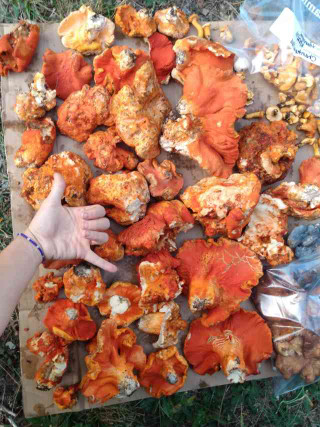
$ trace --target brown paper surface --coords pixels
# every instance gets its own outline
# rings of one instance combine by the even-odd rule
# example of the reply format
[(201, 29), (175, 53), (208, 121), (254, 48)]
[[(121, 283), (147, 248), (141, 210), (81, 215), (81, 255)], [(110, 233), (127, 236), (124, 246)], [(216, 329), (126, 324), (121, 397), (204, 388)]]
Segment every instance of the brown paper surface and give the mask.
[[(12, 216), (14, 234), (23, 231), (28, 225), (34, 213), (31, 207), (20, 197), (22, 169), (16, 168), (13, 160), (14, 154), (20, 145), (20, 139), (25, 125), (19, 121), (13, 109), (17, 92), (28, 90), (28, 84), (32, 82), (34, 73), (41, 70), (42, 56), (47, 47), (59, 53), (64, 50), (57, 34), (58, 24), (42, 24), (39, 45), (35, 56), (28, 70), (22, 73), (12, 73), (1, 79), (2, 99), (2, 115), (5, 133), (5, 142), (11, 190)], [(50, 304), (35, 304), (31, 282), (20, 300), (20, 333), (21, 365), (24, 414), (28, 417), (65, 412), (60, 410), (53, 404), (52, 397), (53, 391), (40, 391), (36, 389), (33, 378), (40, 360), (26, 349), (26, 341), (38, 331), (44, 329), (41, 322)], [(265, 106), (277, 103), (277, 92), (257, 73), (247, 77), (246, 82), (255, 95), (253, 104), (248, 108), (248, 112), (259, 110)], [(84, 343), (77, 342), (71, 345), (71, 355), (67, 374), (63, 377), (62, 384), (72, 384), (78, 382), (86, 371), (84, 360), (85, 352)], [(185, 180), (184, 187), (193, 184), (206, 175), (195, 163), (181, 156), (162, 152), (158, 159), (170, 158), (176, 163), (178, 172), (182, 173)], [(187, 381), (181, 391), (226, 384), (226, 378), (221, 372), (211, 375), (201, 376), (189, 369)], [(125, 257), (125, 259), (117, 263), (119, 271), (115, 274), (105, 273), (104, 278), (108, 285), (117, 280), (137, 282), (134, 272), (134, 266), (139, 259), (135, 257)], [(76, 152), (88, 162), (95, 174), (101, 174), (86, 157), (82, 151), (82, 144), (58, 134), (54, 152), (69, 150)], [(286, 181), (298, 181), (298, 167), (302, 159), (312, 156), (312, 147), (303, 147), (299, 151), (293, 166), (286, 177)], [(181, 94), (181, 84), (172, 81), (163, 89), (174, 107)], [(147, 50), (147, 46), (142, 39), (130, 39), (117, 33), (116, 43)], [(261, 364), (261, 374), (247, 378), (248, 380), (267, 378), (278, 374), (272, 369), (270, 360)], [(143, 389), (139, 389), (131, 397), (122, 399), (113, 398), (105, 404), (109, 405), (150, 397)], [(200, 226), (196, 226), (186, 234), (182, 233), (176, 239), (179, 247), (185, 239), (204, 237)], [(138, 336), (138, 343), (144, 346), (146, 353), (153, 351), (151, 336), (141, 332), (132, 326)], [(190, 321), (193, 317), (187, 306), (186, 299), (180, 295), (177, 300), (181, 307), (183, 319)], [(89, 404), (80, 394), (78, 404), (70, 411), (78, 411), (98, 406)], [(235, 36), (244, 40), (249, 36), (242, 30), (237, 32), (237, 22), (230, 25)], [(96, 308), (90, 308), (91, 315), (100, 323), (101, 319)], [(2, 33), (8, 33), (14, 26), (5, 24), (0, 27)], [(180, 352), (186, 333), (181, 333), (178, 347)], [(237, 124), (237, 129), (250, 123), (241, 119)], [(246, 308), (253, 309), (252, 302), (248, 301), (241, 305)], [(112, 229), (117, 232), (122, 229), (119, 225), (112, 223)], [(39, 275), (49, 272), (40, 266)], [(213, 38), (217, 40), (218, 32), (212, 30)], [(220, 24), (215, 22), (213, 26), (217, 28)], [(56, 113), (49, 113), (54, 119)], [(291, 227), (295, 221), (291, 221)]]

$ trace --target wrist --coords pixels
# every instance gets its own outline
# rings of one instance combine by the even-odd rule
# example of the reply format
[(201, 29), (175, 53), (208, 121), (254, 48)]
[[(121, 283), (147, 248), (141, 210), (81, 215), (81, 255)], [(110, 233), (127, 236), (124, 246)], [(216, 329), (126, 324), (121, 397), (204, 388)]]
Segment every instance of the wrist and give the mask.
[(18, 233), (17, 236), (17, 240), (19, 241), (19, 245), (23, 251), (28, 253), (28, 258), (34, 263), (40, 265), (43, 261), (45, 257), (42, 249), (39, 244), (36, 240), (28, 230), (26, 230), (22, 233)]
[(45, 248), (42, 241), (37, 234), (30, 230), (29, 226), (24, 232), (25, 235), (31, 239), (34, 243), (34, 245), (32, 242), (28, 242), (34, 246), (34, 247), (38, 252), (41, 257), (41, 262), (42, 262), (47, 259), (49, 259), (48, 256), (47, 250)]

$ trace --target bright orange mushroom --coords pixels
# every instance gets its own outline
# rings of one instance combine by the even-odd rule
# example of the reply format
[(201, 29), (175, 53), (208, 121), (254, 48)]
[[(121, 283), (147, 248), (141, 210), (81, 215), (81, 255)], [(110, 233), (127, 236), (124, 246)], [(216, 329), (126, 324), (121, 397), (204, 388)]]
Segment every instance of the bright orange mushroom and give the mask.
[(92, 338), (96, 332), (96, 324), (91, 318), (87, 308), (83, 303), (74, 303), (68, 299), (58, 299), (48, 310), (43, 322), (48, 329), (56, 335), (65, 339), (66, 341), (71, 342), (77, 340), (82, 341), (86, 341)]
[(299, 175), (300, 179), (299, 180), (300, 184), (310, 184), (318, 186), (320, 189), (320, 159), (316, 157), (312, 157), (302, 161), (299, 168)]
[(104, 295), (104, 298), (98, 305), (99, 310), (101, 315), (104, 315), (115, 321), (118, 326), (128, 326), (144, 314), (144, 310), (140, 308), (139, 303), (141, 296), (141, 289), (137, 286), (131, 283), (125, 282), (115, 282), (107, 289)]
[(148, 9), (142, 9), (137, 11), (130, 5), (122, 5), (117, 8), (115, 16), (115, 22), (121, 29), (124, 34), (130, 37), (150, 37), (156, 30), (156, 24), (153, 18), (149, 14)]
[(35, 375), (35, 380), (37, 385), (37, 389), (42, 390), (49, 390), (51, 389), (61, 382), (63, 376), (67, 368), (69, 357), (69, 353), (68, 346), (62, 346), (54, 349), (47, 354), (45, 359), (40, 366)]
[(49, 273), (40, 277), (34, 282), (32, 286), (35, 293), (34, 299), (38, 302), (43, 303), (49, 302), (54, 300), (58, 297), (59, 291), (63, 286), (63, 277), (55, 277), (53, 272)]
[(80, 263), (83, 260), (79, 259), (68, 259), (64, 260), (47, 260), (43, 262), (43, 264), (44, 268), (49, 269), (54, 269), (59, 270), (59, 269), (68, 267), (68, 268), (72, 265), (76, 265)]
[(179, 39), (185, 37), (189, 31), (190, 25), (187, 17), (185, 13), (180, 9), (175, 6), (173, 6), (166, 9), (158, 10), (155, 14), (155, 21), (159, 32), (175, 39)]
[(124, 257), (124, 248), (122, 244), (118, 241), (118, 236), (110, 229), (109, 229), (105, 231), (108, 235), (108, 240), (107, 242), (97, 246), (94, 248), (94, 252), (99, 256), (102, 258), (112, 262), (119, 261)]
[(149, 53), (155, 69), (159, 84), (168, 84), (171, 76), (171, 72), (175, 66), (176, 55), (173, 49), (173, 45), (171, 41), (165, 35), (155, 32), (152, 36), (147, 39), (149, 46)]
[(57, 407), (62, 410), (72, 408), (77, 402), (77, 396), (76, 396), (79, 388), (79, 384), (76, 384), (65, 387), (66, 386), (60, 386), (56, 388), (53, 394), (53, 400)]
[(139, 375), (139, 379), (141, 386), (145, 387), (148, 393), (154, 397), (159, 398), (162, 396), (169, 396), (177, 392), (185, 383), (187, 376), (188, 364), (184, 357), (180, 354), (175, 346), (171, 346), (171, 347), (152, 353), (148, 355), (147, 363), (144, 369)]
[(201, 319), (197, 319), (192, 322), (184, 346), (184, 353), (187, 360), (193, 367), (194, 371), (200, 375), (209, 374), (213, 374), (221, 368), (229, 381), (233, 383), (244, 382), (247, 376), (259, 374), (259, 364), (270, 357), (273, 351), (271, 331), (265, 322), (256, 312), (252, 312), (241, 309), (233, 314), (227, 319), (215, 326), (207, 327), (202, 324)]
[(52, 351), (56, 349), (64, 346), (68, 344), (63, 338), (59, 337), (48, 331), (39, 332), (35, 333), (32, 337), (28, 339), (26, 344), (29, 351), (41, 357), (43, 357), (48, 354)]

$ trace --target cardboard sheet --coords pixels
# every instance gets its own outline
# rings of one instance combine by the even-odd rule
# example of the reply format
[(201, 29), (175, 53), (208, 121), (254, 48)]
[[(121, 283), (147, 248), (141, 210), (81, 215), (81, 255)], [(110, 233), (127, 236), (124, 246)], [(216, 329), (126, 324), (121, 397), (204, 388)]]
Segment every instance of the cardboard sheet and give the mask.
[[(40, 43), (35, 56), (28, 70), (22, 74), (12, 73), (7, 77), (2, 78), (1, 86), (2, 90), (2, 113), (5, 132), (5, 141), (11, 190), (12, 216), (14, 234), (23, 231), (28, 225), (32, 218), (34, 213), (31, 207), (20, 197), (22, 170), (15, 167), (13, 157), (20, 144), (21, 135), (24, 129), (24, 124), (19, 121), (13, 110), (16, 94), (21, 91), (28, 91), (28, 84), (32, 81), (34, 73), (41, 70), (42, 56), (47, 47), (59, 53), (64, 50), (57, 34), (57, 24), (42, 24), (41, 29)], [(24, 416), (29, 417), (63, 412), (53, 405), (51, 390), (46, 392), (37, 390), (33, 378), (39, 363), (39, 358), (31, 354), (26, 348), (26, 341), (36, 332), (44, 329), (41, 323), (49, 304), (41, 305), (34, 302), (31, 282), (23, 295), (20, 304), (20, 337)], [(259, 75), (249, 75), (246, 82), (255, 95), (254, 104), (249, 107), (248, 111), (254, 111), (277, 102), (277, 92)], [(79, 382), (86, 371), (84, 360), (85, 351), (83, 343), (78, 342), (71, 345), (71, 354), (68, 372), (63, 378), (62, 384), (69, 384)], [(170, 158), (177, 164), (177, 170), (185, 176), (185, 187), (194, 183), (206, 175), (195, 163), (179, 155), (172, 155), (163, 152), (159, 159)], [(221, 385), (227, 383), (226, 379), (221, 372), (211, 375), (199, 376), (189, 369), (187, 381), (181, 391)], [(138, 260), (134, 257), (125, 257), (125, 259), (117, 264), (119, 268), (115, 275), (105, 274), (104, 278), (108, 285), (117, 280), (131, 281), (137, 283), (133, 267)], [(62, 135), (58, 135), (54, 152), (69, 150), (76, 152), (88, 162), (95, 174), (99, 173), (87, 159), (82, 150), (82, 145)], [(312, 155), (312, 148), (304, 147), (298, 153), (294, 166), (286, 177), (286, 181), (297, 180), (298, 176), (297, 170), (301, 160)], [(181, 85), (173, 81), (163, 89), (174, 107), (181, 94)], [(116, 44), (126, 45), (147, 49), (147, 45), (142, 40), (125, 38), (122, 34), (117, 34)], [(139, 389), (131, 397), (119, 400), (115, 398), (106, 403), (110, 405), (150, 397), (143, 389)], [(247, 379), (260, 379), (275, 376), (276, 372), (272, 368), (270, 360), (261, 365), (261, 374)], [(138, 336), (138, 343), (143, 345), (147, 354), (153, 350), (151, 337), (147, 334), (139, 332), (133, 327)], [(203, 236), (201, 228), (197, 226), (186, 234), (181, 233), (178, 238), (178, 247), (184, 240)], [(177, 300), (181, 306), (183, 319), (190, 321), (193, 317), (187, 306), (185, 298), (181, 296)], [(72, 411), (78, 411), (90, 408), (98, 405), (90, 405), (84, 397), (80, 396), (79, 401)], [(237, 32), (237, 23), (231, 23), (231, 29), (237, 36), (244, 40), (248, 35), (243, 31)], [(99, 324), (101, 319), (96, 308), (90, 308), (91, 314)], [(4, 33), (9, 32), (14, 26), (4, 24), (0, 29)], [(237, 123), (237, 128), (248, 124), (247, 120), (242, 120)], [(179, 347), (180, 351), (186, 334), (181, 333)], [(243, 306), (250, 309), (254, 309), (252, 305), (248, 300)], [(112, 228), (117, 232), (122, 228), (113, 223)], [(38, 275), (49, 272), (41, 267)], [(219, 23), (215, 22), (213, 26), (217, 27)], [(213, 31), (214, 39), (217, 33)], [(55, 113), (49, 114), (55, 118)]]

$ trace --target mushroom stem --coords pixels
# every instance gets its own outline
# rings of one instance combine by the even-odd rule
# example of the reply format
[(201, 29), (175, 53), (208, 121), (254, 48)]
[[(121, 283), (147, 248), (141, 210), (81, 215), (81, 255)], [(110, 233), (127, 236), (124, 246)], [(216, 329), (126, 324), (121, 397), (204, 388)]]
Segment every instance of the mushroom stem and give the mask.
[(202, 26), (204, 34), (204, 36), (207, 40), (211, 40), (211, 24), (209, 23), (207, 23)]
[(198, 33), (197, 36), (203, 38), (204, 36), (204, 30), (200, 23), (198, 21), (199, 18), (198, 15), (194, 14), (192, 14), (188, 19), (191, 24), (196, 28)]
[(263, 118), (265, 113), (263, 112), (265, 111), (255, 111), (257, 112), (250, 113), (245, 115), (244, 118), (247, 119), (259, 118)]

